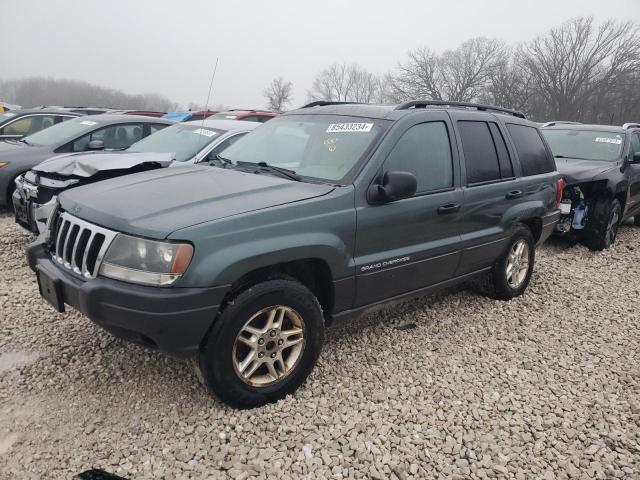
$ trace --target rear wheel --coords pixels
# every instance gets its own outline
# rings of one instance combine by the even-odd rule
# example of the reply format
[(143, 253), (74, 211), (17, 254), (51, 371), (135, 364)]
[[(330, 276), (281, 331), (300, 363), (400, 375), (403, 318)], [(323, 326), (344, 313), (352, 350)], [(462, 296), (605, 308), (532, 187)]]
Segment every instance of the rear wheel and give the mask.
[(524, 293), (530, 281), (533, 269), (535, 258), (535, 242), (530, 229), (525, 226), (519, 226), (510, 241), (508, 248), (494, 266), (491, 275), (491, 285), (494, 297), (501, 300), (509, 300)]
[(603, 199), (596, 201), (586, 227), (582, 236), (582, 241), (589, 249), (598, 251), (609, 248), (615, 241), (622, 216), (622, 209), (619, 200), (615, 199)]
[(232, 300), (222, 313), (212, 329), (198, 359), (199, 374), (207, 388), (227, 404), (240, 408), (255, 407), (280, 399), (296, 390), (306, 379), (316, 362), (322, 346), (324, 335), (324, 323), (321, 308), (317, 299), (306, 287), (293, 280), (269, 280), (250, 287)]

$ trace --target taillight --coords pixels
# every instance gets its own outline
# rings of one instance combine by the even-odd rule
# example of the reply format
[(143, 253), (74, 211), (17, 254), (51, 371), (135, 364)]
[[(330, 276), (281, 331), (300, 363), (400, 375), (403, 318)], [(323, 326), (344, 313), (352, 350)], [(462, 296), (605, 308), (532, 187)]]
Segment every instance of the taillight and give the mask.
[(563, 178), (559, 178), (556, 182), (556, 207), (559, 208), (563, 197), (563, 194), (565, 186), (565, 182)]

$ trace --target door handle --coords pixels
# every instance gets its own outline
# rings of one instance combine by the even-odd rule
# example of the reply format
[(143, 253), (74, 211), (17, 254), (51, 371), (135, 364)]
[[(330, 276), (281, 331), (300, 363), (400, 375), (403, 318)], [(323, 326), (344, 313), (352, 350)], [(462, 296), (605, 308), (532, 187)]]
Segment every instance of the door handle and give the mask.
[(515, 199), (522, 198), (523, 196), (523, 192), (518, 190), (514, 190), (506, 194), (506, 199)]
[(439, 207), (437, 211), (438, 214), (447, 214), (454, 213), (460, 210), (461, 209), (461, 205), (460, 204), (456, 204), (450, 203), (452, 204), (447, 204)]

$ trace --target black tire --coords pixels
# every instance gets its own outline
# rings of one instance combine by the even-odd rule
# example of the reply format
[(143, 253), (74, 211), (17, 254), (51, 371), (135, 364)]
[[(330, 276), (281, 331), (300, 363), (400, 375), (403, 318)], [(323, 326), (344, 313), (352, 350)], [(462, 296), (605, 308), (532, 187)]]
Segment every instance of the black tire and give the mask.
[[(530, 282), (535, 260), (535, 241), (530, 229), (523, 225), (517, 227), (506, 249), (500, 258), (493, 267), (490, 277), (491, 296), (500, 300), (509, 300), (523, 294)], [(514, 251), (514, 247), (521, 245), (522, 241), (526, 246), (527, 268), (526, 272), (521, 280), (516, 282), (514, 278), (510, 277), (507, 271), (508, 266), (510, 262), (510, 257)], [(520, 261), (518, 265), (524, 266)]]
[(603, 250), (609, 248), (615, 241), (622, 215), (622, 209), (619, 200), (615, 199), (601, 199), (596, 201), (594, 205), (588, 221), (581, 238), (582, 243), (592, 250), (597, 251)]
[(634, 216), (634, 225), (640, 227), (640, 214), (638, 214)]
[[(276, 401), (295, 391), (305, 380), (313, 368), (319, 356), (324, 340), (324, 323), (322, 310), (318, 301), (311, 291), (297, 281), (277, 279), (264, 281), (247, 288), (230, 301), (214, 324), (199, 354), (197, 364), (199, 376), (209, 391), (213, 393), (225, 403), (235, 408), (252, 408)], [(294, 365), (284, 377), (267, 385), (255, 386), (242, 379), (236, 368), (234, 344), (245, 324), (258, 312), (273, 306), (290, 307), (303, 321), (303, 347)], [(266, 368), (266, 364), (258, 369)]]

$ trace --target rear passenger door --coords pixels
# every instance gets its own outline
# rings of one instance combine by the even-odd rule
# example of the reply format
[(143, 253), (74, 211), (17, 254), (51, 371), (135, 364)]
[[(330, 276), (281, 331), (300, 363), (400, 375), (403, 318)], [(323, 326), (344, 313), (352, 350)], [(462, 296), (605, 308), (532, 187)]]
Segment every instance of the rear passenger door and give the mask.
[(459, 146), (462, 151), (464, 216), (462, 230), (462, 239), (464, 246), (460, 265), (455, 275), (463, 275), (492, 265), (502, 252), (505, 247), (510, 227), (507, 212), (521, 203), (524, 195), (520, 181), (514, 168), (513, 154), (506, 140), (507, 136), (502, 125), (494, 115), (451, 111), (451, 115), (454, 119), (458, 133)]
[(356, 252), (357, 283), (356, 306), (362, 306), (448, 280), (452, 277), (459, 260), (462, 192), (458, 186), (459, 172), (457, 149), (452, 145), (453, 137), (450, 121), (445, 112), (433, 112), (426, 116), (417, 116), (413, 122), (404, 126), (403, 130), (388, 154), (379, 173), (401, 171), (414, 173), (417, 180), (417, 191), (415, 196), (380, 205), (371, 205), (363, 198), (356, 199), (357, 219)]

